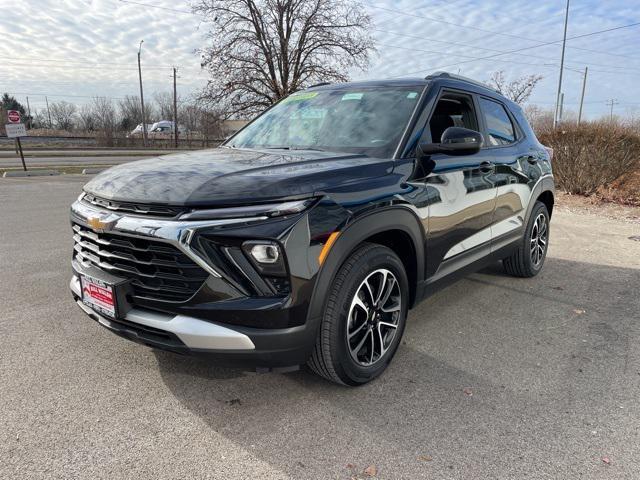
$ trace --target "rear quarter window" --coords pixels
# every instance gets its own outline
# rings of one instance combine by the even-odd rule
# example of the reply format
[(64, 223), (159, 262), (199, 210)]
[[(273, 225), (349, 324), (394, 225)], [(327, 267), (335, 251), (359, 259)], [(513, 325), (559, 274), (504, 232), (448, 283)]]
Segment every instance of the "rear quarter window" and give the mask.
[(486, 98), (480, 98), (480, 102), (482, 113), (484, 118), (487, 131), (487, 146), (501, 146), (515, 143), (516, 139), (516, 133), (515, 128), (505, 108), (502, 104)]

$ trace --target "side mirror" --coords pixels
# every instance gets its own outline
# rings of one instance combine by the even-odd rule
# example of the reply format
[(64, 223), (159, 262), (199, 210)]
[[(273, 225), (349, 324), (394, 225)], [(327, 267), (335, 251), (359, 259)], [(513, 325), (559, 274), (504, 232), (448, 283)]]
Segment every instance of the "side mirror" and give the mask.
[(477, 153), (480, 149), (483, 142), (483, 138), (482, 134), (474, 130), (458, 127), (449, 127), (443, 133), (441, 137), (441, 143), (422, 143), (418, 145), (418, 156), (423, 157), (438, 153), (454, 156), (463, 155), (471, 155)]

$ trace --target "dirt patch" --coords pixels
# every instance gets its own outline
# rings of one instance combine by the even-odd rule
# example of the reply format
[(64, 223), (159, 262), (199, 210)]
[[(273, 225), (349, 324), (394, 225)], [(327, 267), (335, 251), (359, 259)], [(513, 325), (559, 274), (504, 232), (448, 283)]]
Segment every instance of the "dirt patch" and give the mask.
[(640, 206), (640, 168), (634, 172), (624, 175), (616, 180), (608, 187), (601, 187), (598, 191), (598, 195), (602, 197), (604, 200), (635, 206)]
[(564, 192), (556, 191), (556, 208), (562, 211), (574, 213), (585, 213), (603, 216), (609, 218), (621, 220), (627, 222), (640, 224), (640, 204), (636, 205), (624, 204), (613, 201), (608, 201), (605, 197), (598, 195), (587, 196), (570, 194)]

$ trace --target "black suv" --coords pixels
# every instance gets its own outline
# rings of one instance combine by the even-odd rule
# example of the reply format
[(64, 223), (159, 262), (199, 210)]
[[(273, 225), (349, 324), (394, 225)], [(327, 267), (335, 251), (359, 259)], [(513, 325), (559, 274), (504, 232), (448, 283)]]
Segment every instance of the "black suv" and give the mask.
[(79, 306), (92, 318), (118, 335), (153, 347), (183, 353), (206, 355), (225, 365), (283, 371), (305, 364), (327, 379), (352, 386), (368, 382), (386, 369), (400, 343), (409, 309), (426, 296), (464, 274), (501, 259), (507, 273), (529, 278), (541, 271), (547, 250), (554, 193), (550, 151), (538, 142), (520, 107), (481, 83), (440, 72), (426, 78), (319, 85), (293, 94), (270, 108), (218, 148), (164, 156), (116, 166), (93, 178), (70, 209), (74, 244), (71, 290)]

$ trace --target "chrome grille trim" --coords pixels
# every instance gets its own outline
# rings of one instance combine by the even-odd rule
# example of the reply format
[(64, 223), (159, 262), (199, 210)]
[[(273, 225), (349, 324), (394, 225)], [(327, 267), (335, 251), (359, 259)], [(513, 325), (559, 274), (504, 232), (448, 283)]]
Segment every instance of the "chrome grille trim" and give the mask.
[(94, 266), (117, 276), (129, 279), (136, 297), (165, 301), (181, 302), (189, 299), (197, 292), (206, 280), (208, 273), (193, 261), (183, 252), (171, 245), (157, 245), (157, 241), (146, 239), (138, 239), (134, 244), (134, 239), (118, 238), (118, 234), (98, 233), (74, 223), (74, 259), (84, 266)]
[(102, 208), (117, 212), (138, 214), (141, 215), (152, 215), (162, 217), (175, 217), (189, 210), (182, 207), (174, 207), (158, 205), (114, 201), (102, 198), (86, 192), (82, 197), (83, 201)]
[(86, 203), (81, 200), (73, 203), (71, 207), (71, 219), (73, 223), (86, 225), (89, 218), (115, 214), (118, 218), (109, 232), (120, 236), (151, 240), (171, 245), (183, 252), (197, 264), (210, 274), (218, 278), (224, 278), (209, 261), (209, 259), (201, 257), (196, 251), (191, 248), (190, 243), (196, 231), (201, 228), (228, 225), (247, 225), (269, 219), (265, 216), (260, 216), (248, 218), (234, 218), (214, 220), (188, 221), (183, 221), (149, 217), (120, 215), (108, 210)]

